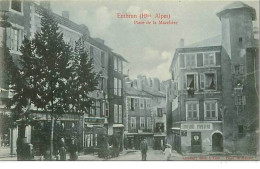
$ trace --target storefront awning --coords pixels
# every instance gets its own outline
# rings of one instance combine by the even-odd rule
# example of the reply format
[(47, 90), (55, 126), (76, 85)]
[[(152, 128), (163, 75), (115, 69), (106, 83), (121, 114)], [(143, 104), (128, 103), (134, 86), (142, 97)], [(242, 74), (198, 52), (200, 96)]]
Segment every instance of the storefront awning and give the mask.
[(113, 127), (124, 127), (124, 125), (122, 124), (113, 124)]
[(125, 134), (128, 136), (135, 135), (154, 135), (154, 133), (149, 133), (144, 132), (140, 133), (129, 133)]
[(86, 127), (92, 128), (95, 127), (103, 127), (103, 125), (98, 125), (86, 124)]

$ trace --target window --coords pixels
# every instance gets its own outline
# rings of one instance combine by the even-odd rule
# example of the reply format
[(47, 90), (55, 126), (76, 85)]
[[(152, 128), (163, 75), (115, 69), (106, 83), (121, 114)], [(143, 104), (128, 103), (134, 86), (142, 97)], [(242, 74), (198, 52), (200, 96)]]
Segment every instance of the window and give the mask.
[(156, 127), (155, 132), (164, 132), (164, 123), (156, 123)]
[(186, 105), (186, 114), (187, 120), (198, 120), (199, 105), (198, 102), (187, 102)]
[(94, 54), (94, 50), (93, 46), (90, 46), (90, 56), (92, 59)]
[(22, 29), (14, 28), (7, 28), (7, 45), (10, 49), (12, 51), (19, 51), (19, 49), (22, 43), (23, 37), (23, 31)]
[(108, 117), (109, 115), (109, 102), (106, 101), (106, 107), (105, 105), (106, 112), (105, 116)]
[(144, 99), (140, 99), (140, 109), (144, 109)]
[(119, 111), (119, 123), (122, 123), (122, 117), (123, 111), (122, 113), (123, 109), (122, 111), (122, 105), (118, 105)]
[(118, 78), (114, 78), (114, 95), (117, 95), (118, 93), (117, 79)]
[(238, 95), (240, 96), (235, 96), (235, 105), (239, 106), (242, 105), (246, 105), (246, 98), (247, 97), (243, 96)]
[(196, 89), (197, 87), (197, 75), (195, 74), (187, 74), (185, 78), (184, 79), (184, 87), (185, 91), (187, 88)]
[(11, 0), (11, 9), (14, 10), (18, 12), (22, 12), (22, 2), (19, 0)]
[(236, 75), (240, 75), (244, 74), (244, 65), (242, 64), (238, 65), (231, 65), (231, 73)]
[(244, 129), (243, 125), (238, 125), (238, 132), (239, 134), (243, 134), (244, 133)]
[(205, 73), (205, 79), (204, 86), (206, 90), (216, 90), (216, 78), (215, 73)]
[(215, 53), (204, 53), (203, 61), (204, 61), (203, 65), (206, 66), (215, 65)]
[(122, 62), (119, 58), (118, 60), (118, 70), (121, 74), (122, 70)]
[(148, 99), (146, 101), (146, 107), (147, 109), (151, 107), (151, 101), (152, 100)]
[(130, 107), (131, 111), (134, 111), (135, 110), (134, 99), (135, 98), (130, 98)]
[(114, 104), (114, 123), (118, 123), (118, 105)]
[(204, 116), (206, 120), (217, 120), (218, 116), (217, 118), (218, 114), (217, 107), (217, 101), (208, 101), (204, 103)]
[(114, 70), (117, 71), (118, 66), (117, 57), (114, 57)]
[(147, 117), (147, 129), (152, 129), (152, 124), (151, 117)]
[(162, 117), (163, 115), (163, 113), (162, 108), (157, 108), (157, 115), (158, 117)]
[(131, 125), (130, 123), (131, 126), (131, 129), (136, 129), (136, 117), (131, 117), (130, 121)]
[(134, 105), (136, 109), (138, 106), (138, 99), (136, 97), (134, 100)]
[(122, 82), (119, 78), (118, 80), (118, 96), (121, 96), (122, 90)]
[(105, 58), (104, 53), (105, 52), (101, 51), (101, 65), (103, 69), (105, 66)]
[(185, 60), (186, 64), (185, 62), (186, 67), (196, 67), (196, 55), (194, 54), (185, 54)]
[(140, 117), (140, 128), (143, 129), (145, 128), (145, 117)]
[(244, 95), (243, 94), (243, 88), (241, 87), (237, 87), (239, 88), (234, 88), (235, 95), (240, 96)]

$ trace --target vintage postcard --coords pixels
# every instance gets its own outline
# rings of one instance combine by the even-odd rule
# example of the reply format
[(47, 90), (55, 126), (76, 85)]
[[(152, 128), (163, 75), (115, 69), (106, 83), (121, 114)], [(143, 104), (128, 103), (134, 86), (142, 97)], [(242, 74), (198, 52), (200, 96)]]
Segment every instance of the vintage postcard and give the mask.
[(223, 1), (218, 0), (214, 1), (152, 0), (117, 1), (99, 0), (31, 0), (0, 0), (0, 7), (0, 157), (1, 161), (259, 161), (259, 1)]

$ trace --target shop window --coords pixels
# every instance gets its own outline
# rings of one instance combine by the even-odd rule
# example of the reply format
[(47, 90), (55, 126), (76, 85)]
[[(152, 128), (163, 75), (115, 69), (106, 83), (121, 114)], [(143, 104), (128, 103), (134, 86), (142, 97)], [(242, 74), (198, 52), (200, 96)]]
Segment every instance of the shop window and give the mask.
[(198, 120), (199, 105), (198, 102), (187, 102), (186, 105), (186, 114), (187, 120), (194, 121)]

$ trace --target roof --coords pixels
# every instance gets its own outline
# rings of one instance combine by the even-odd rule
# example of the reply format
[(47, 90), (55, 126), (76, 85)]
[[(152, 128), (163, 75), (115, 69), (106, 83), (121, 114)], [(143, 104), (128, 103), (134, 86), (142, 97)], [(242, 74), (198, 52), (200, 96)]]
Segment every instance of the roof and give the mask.
[(136, 88), (125, 86), (124, 91), (125, 89), (126, 95), (136, 96), (143, 97), (149, 97), (149, 98), (152, 96), (147, 93), (141, 90), (136, 89)]
[(120, 58), (124, 61), (128, 63), (129, 63), (128, 60), (127, 60), (121, 55), (117, 53), (113, 52), (112, 53), (112, 54)]
[(217, 16), (219, 17), (224, 14), (231, 11), (231, 10), (240, 9), (246, 9), (250, 10), (251, 14), (253, 18), (253, 21), (256, 17), (256, 13), (254, 8), (242, 2), (238, 1), (231, 3), (226, 6), (221, 10), (218, 13), (217, 11)]
[(221, 35), (216, 35), (218, 36), (211, 37), (203, 40), (199, 42), (194, 43), (183, 47), (184, 48), (189, 48), (204, 47), (217, 46), (221, 46)]
[(166, 94), (159, 91), (153, 90), (143, 89), (143, 91), (151, 95), (161, 97), (166, 97)]

